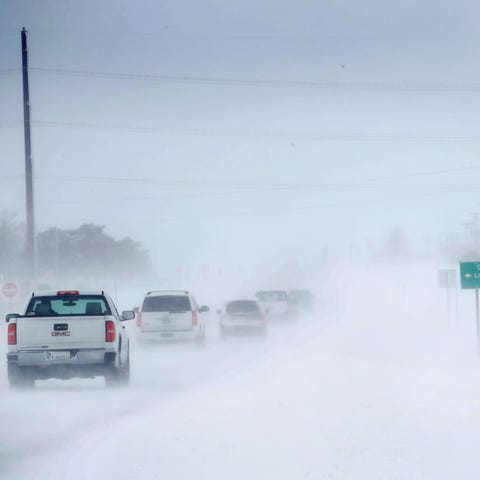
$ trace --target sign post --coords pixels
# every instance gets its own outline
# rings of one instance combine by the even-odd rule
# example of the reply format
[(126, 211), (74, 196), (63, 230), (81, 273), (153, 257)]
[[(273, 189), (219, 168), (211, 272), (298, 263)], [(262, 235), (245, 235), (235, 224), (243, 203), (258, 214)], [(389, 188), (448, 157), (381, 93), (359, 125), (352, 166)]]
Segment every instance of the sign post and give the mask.
[[(445, 289), (446, 295), (447, 316), (448, 324), (449, 325), (451, 324), (450, 317), (450, 290), (453, 289), (455, 294), (455, 301), (456, 299), (456, 294), (457, 284), (456, 277), (457, 273), (455, 269), (442, 269), (438, 271), (438, 286)], [(457, 316), (457, 323), (458, 321), (458, 308), (456, 308)]]
[(475, 288), (476, 311), (476, 322), (477, 342), (477, 347), (480, 355), (480, 318), (479, 297), (479, 290)]
[(480, 278), (480, 262), (461, 262), (460, 267), (461, 289), (475, 289), (476, 320), (476, 326), (477, 348), (480, 355), (480, 302), (479, 298)]

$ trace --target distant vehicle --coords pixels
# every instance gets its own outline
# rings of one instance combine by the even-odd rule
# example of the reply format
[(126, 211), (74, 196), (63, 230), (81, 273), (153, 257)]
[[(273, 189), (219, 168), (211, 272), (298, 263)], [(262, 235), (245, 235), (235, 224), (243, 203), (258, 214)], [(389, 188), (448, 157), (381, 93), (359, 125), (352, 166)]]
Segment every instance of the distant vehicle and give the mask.
[(264, 308), (268, 310), (268, 318), (275, 318), (290, 319), (295, 317), (295, 311), (290, 304), (287, 292), (283, 290), (264, 290), (256, 292), (255, 296)]
[(290, 290), (288, 294), (289, 300), (292, 306), (299, 312), (314, 312), (314, 296), (310, 290), (306, 289), (298, 289), (296, 290)]
[(219, 320), (220, 337), (224, 340), (228, 335), (237, 334), (247, 334), (251, 333), (265, 336), (267, 332), (267, 326), (266, 315), (257, 299), (253, 298), (239, 298), (227, 302), (222, 310), (216, 311), (220, 315)]
[(107, 386), (126, 385), (129, 381), (130, 363), (128, 334), (122, 322), (135, 318), (133, 311), (124, 311), (120, 316), (112, 299), (103, 292), (81, 292), (74, 290), (66, 290), (32, 295), (24, 314), (7, 314), (8, 349), (7, 354), (7, 372), (10, 385), (14, 388), (30, 388), (34, 386), (35, 380), (52, 378), (67, 379), (75, 377), (91, 378), (104, 375)]
[(208, 306), (199, 307), (194, 297), (187, 291), (151, 291), (146, 294), (142, 305), (137, 314), (137, 340), (194, 340), (198, 345), (204, 344), (206, 327), (204, 313), (210, 311)]

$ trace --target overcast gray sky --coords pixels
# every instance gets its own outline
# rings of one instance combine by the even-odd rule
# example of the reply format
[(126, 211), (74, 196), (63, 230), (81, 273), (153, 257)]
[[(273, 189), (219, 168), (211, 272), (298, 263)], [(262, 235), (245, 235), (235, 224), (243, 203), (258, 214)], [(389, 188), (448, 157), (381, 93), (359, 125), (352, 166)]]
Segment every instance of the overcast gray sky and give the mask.
[(23, 152), (20, 29), (28, 29), (37, 227), (74, 227), (84, 222), (103, 223), (114, 236), (130, 235), (148, 247), (159, 265), (246, 263), (279, 255), (308, 264), (320, 257), (323, 246), (365, 245), (369, 238), (380, 243), (390, 229), (400, 225), (414, 241), (421, 242), (425, 235), (459, 231), (469, 212), (478, 208), (480, 73), (478, 58), (480, 6), (471, 1), (221, 1), (44, 1), (0, 0), (0, 157), (1, 161), (0, 208), (24, 214)]

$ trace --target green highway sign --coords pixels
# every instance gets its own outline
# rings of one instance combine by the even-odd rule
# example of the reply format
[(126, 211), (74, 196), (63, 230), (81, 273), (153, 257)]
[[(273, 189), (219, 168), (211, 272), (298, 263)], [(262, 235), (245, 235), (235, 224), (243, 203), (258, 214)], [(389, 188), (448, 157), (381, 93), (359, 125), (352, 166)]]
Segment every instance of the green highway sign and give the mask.
[(480, 356), (480, 291), (479, 293), (480, 285), (480, 262), (461, 262), (460, 267), (461, 289), (475, 289), (475, 299), (476, 321), (477, 352)]
[(460, 267), (461, 289), (480, 289), (480, 262), (460, 262)]

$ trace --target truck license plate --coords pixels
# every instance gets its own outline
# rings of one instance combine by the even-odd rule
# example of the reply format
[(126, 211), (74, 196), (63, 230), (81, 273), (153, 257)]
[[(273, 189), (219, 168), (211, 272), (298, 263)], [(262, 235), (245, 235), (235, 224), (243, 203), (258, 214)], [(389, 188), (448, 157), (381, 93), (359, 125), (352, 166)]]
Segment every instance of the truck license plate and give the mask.
[(47, 360), (53, 361), (57, 361), (70, 360), (70, 352), (68, 351), (49, 351), (51, 352), (46, 352)]

